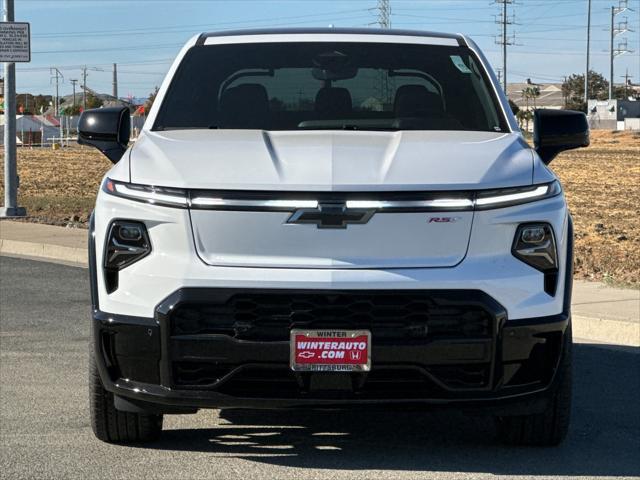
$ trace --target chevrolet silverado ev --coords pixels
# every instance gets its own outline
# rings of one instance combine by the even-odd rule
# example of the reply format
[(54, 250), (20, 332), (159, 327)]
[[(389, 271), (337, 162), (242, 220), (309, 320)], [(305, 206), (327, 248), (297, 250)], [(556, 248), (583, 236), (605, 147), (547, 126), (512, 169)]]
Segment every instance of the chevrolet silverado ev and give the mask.
[(589, 145), (589, 129), (583, 112), (536, 110), (532, 148), (524, 138), (489, 63), (472, 40), (463, 35), (395, 30), (326, 28), (252, 30), (201, 34), (191, 39), (178, 54), (160, 88), (139, 137), (129, 146), (130, 119), (128, 109), (106, 108), (84, 111), (79, 124), (79, 143), (97, 147), (115, 164), (103, 179), (91, 220), (89, 237), (93, 346), (90, 362), (90, 399), (92, 424), (96, 437), (107, 442), (147, 442), (161, 435), (163, 414), (192, 413), (202, 408), (334, 408), (377, 405), (447, 406), (494, 415), (499, 436), (509, 444), (554, 445), (567, 434), (571, 399), (571, 353), (572, 223), (561, 185), (548, 165), (560, 151)]

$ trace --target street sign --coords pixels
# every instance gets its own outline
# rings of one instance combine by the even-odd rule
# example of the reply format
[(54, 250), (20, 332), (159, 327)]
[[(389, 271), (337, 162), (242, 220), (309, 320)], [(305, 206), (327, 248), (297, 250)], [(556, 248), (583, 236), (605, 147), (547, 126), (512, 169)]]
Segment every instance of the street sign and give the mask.
[(30, 24), (27, 22), (0, 22), (0, 62), (9, 62), (13, 63), (22, 62), (30, 62), (31, 58), (30, 43)]

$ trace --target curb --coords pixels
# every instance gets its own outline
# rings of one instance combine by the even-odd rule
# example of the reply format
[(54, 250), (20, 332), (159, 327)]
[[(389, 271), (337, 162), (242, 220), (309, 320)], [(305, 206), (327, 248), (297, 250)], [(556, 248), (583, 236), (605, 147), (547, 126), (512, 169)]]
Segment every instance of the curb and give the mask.
[(581, 339), (592, 340), (605, 343), (636, 347), (640, 347), (640, 323), (631, 321), (614, 320), (588, 317), (576, 315), (572, 315), (572, 321), (573, 337)]
[[(589, 317), (574, 314), (572, 317), (574, 338), (627, 346), (640, 347), (640, 323), (632, 321), (615, 320)], [(86, 267), (88, 266), (87, 249), (4, 239), (0, 239), (0, 254), (16, 255), (76, 264)]]
[(4, 239), (0, 239), (0, 254), (17, 255), (68, 262), (88, 266), (87, 248), (80, 248), (70, 247), (48, 244), (20, 241)]

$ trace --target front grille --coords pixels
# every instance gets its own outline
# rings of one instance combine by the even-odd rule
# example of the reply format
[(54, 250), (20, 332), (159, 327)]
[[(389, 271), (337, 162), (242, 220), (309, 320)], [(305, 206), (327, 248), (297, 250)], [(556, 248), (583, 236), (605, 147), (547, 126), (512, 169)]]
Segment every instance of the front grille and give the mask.
[[(199, 289), (178, 290), (158, 307), (157, 315), (168, 351), (165, 362), (165, 384), (173, 388), (192, 390), (210, 390), (239, 397), (274, 398), (422, 398), (447, 395), (454, 391), (487, 390), (493, 385), (496, 334), (506, 316), (504, 309), (486, 294), (477, 291), (365, 290), (335, 291)], [(372, 342), (372, 370), (367, 373), (351, 373), (352, 386), (332, 385), (338, 374), (331, 374), (329, 383), (309, 372), (293, 372), (289, 365), (291, 329), (339, 329), (370, 330)]]
[(216, 303), (181, 303), (170, 314), (170, 336), (220, 334), (240, 340), (265, 341), (288, 341), (291, 328), (313, 329), (330, 328), (371, 330), (374, 343), (382, 344), (401, 340), (405, 342), (449, 338), (486, 338), (492, 335), (495, 317), (480, 304), (469, 301), (452, 300), (445, 295), (432, 294), (421, 291), (389, 292), (312, 293), (239, 293), (231, 295)]
[[(218, 393), (247, 398), (340, 398), (344, 399), (365, 398), (393, 399), (398, 398), (424, 398), (428, 396), (445, 396), (448, 389), (464, 390), (483, 388), (489, 380), (490, 365), (486, 364), (427, 368), (420, 368), (409, 365), (399, 365), (383, 367), (374, 367), (370, 373), (338, 373), (322, 374), (303, 372), (294, 372), (285, 366), (250, 366), (235, 370), (230, 366), (223, 367), (211, 364), (190, 364), (186, 362), (175, 362), (174, 367), (174, 379), (177, 386), (182, 387), (203, 389), (214, 388)], [(313, 390), (311, 377), (315, 376), (327, 375), (331, 377), (338, 375), (349, 378), (346, 381), (347, 388), (339, 390)]]

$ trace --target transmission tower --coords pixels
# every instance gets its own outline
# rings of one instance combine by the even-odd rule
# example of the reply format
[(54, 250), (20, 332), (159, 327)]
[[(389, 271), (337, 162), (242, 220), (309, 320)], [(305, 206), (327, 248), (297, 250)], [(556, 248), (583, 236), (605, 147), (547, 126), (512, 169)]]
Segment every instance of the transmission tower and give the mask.
[(515, 24), (515, 16), (509, 16), (507, 10), (508, 6), (516, 2), (513, 0), (494, 0), (494, 3), (500, 5), (502, 10), (500, 14), (496, 18), (495, 22), (501, 26), (501, 34), (496, 39), (496, 44), (501, 45), (503, 55), (502, 78), (504, 92), (507, 94), (507, 46), (515, 44), (515, 34), (508, 35), (508, 26), (514, 24)]
[[(377, 4), (378, 18), (376, 23), (380, 28), (387, 29), (391, 27), (391, 13), (390, 0), (378, 0)], [(380, 100), (383, 105), (383, 107), (390, 102), (390, 98), (391, 86), (389, 82), (389, 76), (387, 72), (381, 70), (379, 74), (378, 86), (375, 90), (379, 90), (380, 96)]]
[(378, 0), (377, 6), (378, 14), (378, 18), (377, 22), (380, 28), (391, 28), (391, 13), (390, 0)]
[(614, 76), (614, 59), (619, 56), (631, 52), (627, 47), (627, 40), (625, 39), (618, 43), (618, 47), (614, 49), (614, 41), (616, 36), (617, 36), (633, 30), (628, 29), (628, 22), (626, 18), (624, 22), (619, 22), (615, 26), (615, 17), (620, 14), (626, 11), (633, 11), (628, 6), (628, 0), (619, 0), (618, 6), (612, 6), (610, 16), (610, 68), (609, 91), (609, 100), (612, 100), (613, 96)]

